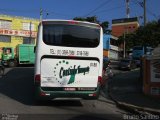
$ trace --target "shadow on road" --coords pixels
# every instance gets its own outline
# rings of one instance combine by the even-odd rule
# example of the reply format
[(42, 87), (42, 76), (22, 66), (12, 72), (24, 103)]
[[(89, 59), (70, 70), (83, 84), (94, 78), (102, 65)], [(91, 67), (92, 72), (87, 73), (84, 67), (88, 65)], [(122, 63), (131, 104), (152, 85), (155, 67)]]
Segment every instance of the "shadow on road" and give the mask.
[(16, 100), (16, 101), (26, 105), (37, 106), (69, 106), (82, 106), (81, 102), (79, 101), (45, 101), (37, 104), (34, 99), (34, 87), (33, 83), (34, 75), (34, 68), (32, 67), (19, 67), (17, 68), (11, 69), (11, 70), (7, 72), (4, 76), (0, 78), (0, 94), (2, 94), (12, 99)]
[(74, 107), (79, 107), (83, 106), (79, 100), (58, 100), (50, 101), (52, 100), (44, 101), (37, 102), (33, 100), (33, 105), (40, 106), (53, 106), (62, 107), (63, 105), (63, 107), (67, 106)]

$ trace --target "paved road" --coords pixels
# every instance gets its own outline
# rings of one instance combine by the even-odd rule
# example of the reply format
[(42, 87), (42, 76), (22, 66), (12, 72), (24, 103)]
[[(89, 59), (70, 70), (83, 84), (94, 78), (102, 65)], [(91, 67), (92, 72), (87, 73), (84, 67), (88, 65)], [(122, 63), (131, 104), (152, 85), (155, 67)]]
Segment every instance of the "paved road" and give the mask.
[(36, 119), (34, 118), (41, 119), (54, 119), (71, 119), (69, 120), (86, 118), (94, 120), (104, 120), (104, 119), (108, 120), (113, 119), (113, 120), (118, 119), (123, 119), (123, 116), (127, 113), (117, 108), (113, 102), (101, 96), (98, 100), (94, 101), (89, 101), (85, 100), (79, 101), (47, 101), (39, 105), (35, 103), (33, 95), (33, 75), (34, 71), (33, 67), (18, 67), (20, 68), (15, 68), (13, 69), (7, 68), (5, 72), (5, 76), (3, 76), (0, 80), (0, 113), (2, 116), (6, 116), (6, 113), (12, 114), (16, 116), (17, 114), (19, 118), (24, 119)]
[[(125, 94), (123, 95), (135, 92), (136, 93), (141, 93), (142, 91), (142, 80), (140, 80), (140, 68), (132, 69), (131, 71), (125, 70), (119, 70), (118, 67), (118, 61), (114, 61), (110, 63), (112, 64), (111, 65), (113, 72), (115, 75), (112, 79), (111, 81), (110, 79), (110, 89), (112, 92), (112, 93), (115, 97), (119, 97), (121, 93)], [(128, 98), (125, 98), (121, 100), (127, 99)]]
[(139, 90), (142, 86), (142, 79), (140, 82), (140, 68), (136, 68), (129, 71), (130, 70), (119, 70), (118, 67), (119, 62), (117, 61), (112, 61), (111, 63), (111, 67), (114, 69), (112, 69), (114, 74), (117, 75), (112, 79), (112, 83), (114, 87), (115, 88), (111, 88), (113, 89), (120, 88), (120, 90), (127, 89), (128, 87), (128, 91), (132, 89), (133, 88), (138, 89), (136, 90), (141, 91)]

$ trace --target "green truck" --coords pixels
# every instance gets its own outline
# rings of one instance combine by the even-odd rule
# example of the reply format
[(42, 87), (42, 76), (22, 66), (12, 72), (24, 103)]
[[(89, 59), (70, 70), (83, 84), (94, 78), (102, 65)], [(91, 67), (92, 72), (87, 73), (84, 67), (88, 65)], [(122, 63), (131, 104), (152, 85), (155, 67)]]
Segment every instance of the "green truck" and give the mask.
[(3, 64), (10, 67), (14, 67), (20, 64), (34, 64), (35, 60), (35, 55), (34, 51), (35, 45), (27, 44), (19, 44), (15, 49), (12, 47), (3, 47), (2, 49), (3, 51), (1, 55), (2, 55), (1, 58)]

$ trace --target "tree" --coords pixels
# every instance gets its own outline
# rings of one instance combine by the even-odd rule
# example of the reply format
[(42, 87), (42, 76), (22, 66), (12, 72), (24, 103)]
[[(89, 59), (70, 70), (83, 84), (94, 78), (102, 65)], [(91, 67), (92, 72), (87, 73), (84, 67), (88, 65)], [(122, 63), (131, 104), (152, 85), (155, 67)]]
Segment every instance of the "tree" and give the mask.
[(110, 34), (111, 32), (112, 31), (108, 29), (109, 25), (109, 22), (107, 21), (105, 21), (101, 23), (102, 29), (103, 27), (103, 32), (107, 34)]
[(81, 17), (77, 17), (73, 18), (73, 20), (84, 21), (86, 21), (99, 24), (99, 22), (97, 18), (97, 16), (90, 16), (92, 17), (87, 17), (85, 18)]
[(73, 20), (84, 21), (86, 21), (86, 18), (79, 17), (75, 17), (74, 19), (73, 17)]
[(97, 17), (98, 16), (90, 16), (92, 17), (87, 17), (85, 18), (81, 17), (77, 17), (73, 18), (73, 20), (84, 21), (86, 21), (99, 24), (102, 26), (103, 30), (103, 32), (108, 34), (111, 33), (111, 30), (108, 29), (109, 25), (109, 22), (107, 21), (101, 22), (100, 24), (100, 22)]
[[(158, 21), (153, 21), (149, 23), (148, 22), (146, 26), (141, 26), (133, 33), (132, 33), (125, 35), (126, 47), (127, 51), (128, 50), (131, 48), (133, 48), (133, 46), (139, 45), (143, 46), (147, 46), (156, 47), (159, 43), (160, 45), (160, 23), (159, 25)], [(120, 36), (118, 41), (119, 45), (123, 43), (124, 39), (124, 36)]]

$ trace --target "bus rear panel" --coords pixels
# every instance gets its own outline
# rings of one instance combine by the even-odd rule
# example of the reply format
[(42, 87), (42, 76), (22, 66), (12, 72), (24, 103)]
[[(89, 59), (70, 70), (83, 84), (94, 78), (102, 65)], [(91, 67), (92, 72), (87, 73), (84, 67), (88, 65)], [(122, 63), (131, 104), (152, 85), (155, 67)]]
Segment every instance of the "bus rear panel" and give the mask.
[(93, 99), (97, 99), (99, 95), (100, 83), (102, 79), (102, 57), (103, 59), (102, 29), (99, 25), (91, 23), (86, 22), (72, 21), (62, 21), (64, 20), (57, 21), (51, 20), (53, 21), (43, 21), (39, 26), (38, 38), (37, 42), (36, 53), (35, 76), (35, 81), (34, 79), (35, 87), (36, 98), (41, 100), (52, 99), (61, 99), (66, 98), (73, 99), (71, 98)]

